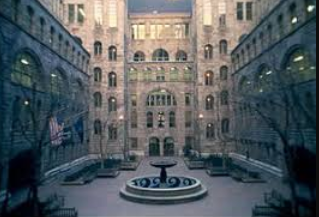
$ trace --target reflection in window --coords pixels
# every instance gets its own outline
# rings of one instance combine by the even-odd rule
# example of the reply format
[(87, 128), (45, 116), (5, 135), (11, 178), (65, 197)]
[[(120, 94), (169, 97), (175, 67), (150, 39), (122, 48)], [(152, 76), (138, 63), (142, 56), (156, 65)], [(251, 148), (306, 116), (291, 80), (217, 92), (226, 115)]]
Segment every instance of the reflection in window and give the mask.
[(228, 80), (228, 67), (226, 66), (222, 66), (220, 70), (220, 77), (222, 81), (224, 81)]
[(174, 96), (170, 93), (165, 90), (159, 90), (161, 91), (156, 91), (151, 93), (148, 97), (147, 100), (147, 106), (151, 107), (158, 106), (177, 106), (177, 102), (175, 96)]
[(203, 11), (203, 22), (205, 26), (211, 26), (212, 24), (213, 16), (212, 18), (213, 14), (212, 5), (212, 0), (204, 0)]
[(96, 108), (101, 108), (102, 106), (102, 94), (98, 92), (97, 91), (94, 95), (94, 104)]
[(206, 60), (210, 60), (213, 59), (213, 46), (209, 44), (210, 45), (206, 45), (204, 48), (205, 52), (204, 50), (204, 57)]
[(114, 46), (110, 46), (108, 50), (109, 57), (109, 61), (117, 61), (117, 48)]
[(170, 81), (178, 81), (179, 79), (179, 71), (176, 67), (172, 67), (174, 68), (171, 68), (170, 73)]
[(205, 73), (205, 85), (208, 86), (213, 86), (214, 82), (214, 75), (212, 71), (209, 71)]
[(209, 95), (206, 99), (206, 110), (210, 111), (208, 110), (214, 110), (214, 97), (211, 95)]
[(109, 27), (112, 28), (116, 28), (118, 24), (118, 19), (117, 2), (119, 0), (109, 0), (109, 5), (108, 9), (109, 17)]
[(139, 51), (135, 53), (134, 56), (134, 62), (144, 62), (145, 60), (145, 54), (143, 52)]
[(111, 97), (108, 101), (108, 108), (109, 112), (116, 112), (117, 110), (117, 99), (113, 97)]
[(180, 62), (184, 62), (188, 60), (187, 53), (184, 51), (178, 51), (176, 57), (176, 61)]
[(256, 78), (256, 88), (257, 92), (262, 93), (269, 90), (271, 86), (273, 81), (275, 81), (271, 78), (273, 78), (273, 71), (267, 66), (262, 66), (259, 70), (259, 71)]
[(159, 62), (168, 61), (169, 61), (169, 55), (167, 51), (163, 49), (160, 49), (156, 50), (153, 54), (153, 61)]
[(206, 135), (207, 139), (214, 139), (215, 137), (215, 129), (214, 125), (210, 123), (210, 124), (207, 125), (207, 131)]
[(108, 81), (109, 87), (113, 88), (116, 87), (117, 87), (117, 74), (114, 72), (110, 72), (112, 73), (109, 73), (108, 77)]
[(101, 68), (95, 68), (94, 71), (94, 81), (99, 83), (102, 82), (102, 72)]

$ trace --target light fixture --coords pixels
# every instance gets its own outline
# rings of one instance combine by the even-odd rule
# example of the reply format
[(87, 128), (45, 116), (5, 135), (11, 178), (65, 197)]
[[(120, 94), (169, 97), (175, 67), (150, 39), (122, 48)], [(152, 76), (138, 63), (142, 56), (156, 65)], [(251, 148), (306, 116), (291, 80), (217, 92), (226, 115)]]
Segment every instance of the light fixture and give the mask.
[(119, 118), (120, 121), (123, 121), (124, 119), (124, 115), (120, 115)]
[(84, 8), (80, 8), (79, 10), (80, 14), (84, 17), (86, 17), (86, 15), (83, 9)]
[(304, 71), (306, 69), (304, 67), (300, 67), (299, 69), (300, 71)]
[(201, 113), (199, 116), (199, 119), (203, 119), (204, 117), (203, 113), (202, 115)]
[(27, 100), (25, 100), (24, 103), (25, 106), (27, 106), (31, 103)]
[(25, 65), (29, 65), (29, 64), (28, 60), (24, 59), (21, 59), (21, 63)]
[(299, 20), (298, 17), (293, 17), (291, 22), (293, 23), (291, 24), (295, 24), (298, 23)]
[(295, 64), (296, 62), (300, 62), (300, 61), (304, 60), (304, 56), (299, 56), (294, 59)]
[(307, 11), (310, 13), (312, 13), (316, 8), (316, 6), (314, 5), (310, 5), (307, 7)]
[(51, 76), (53, 78), (57, 77), (57, 75), (52, 73)]
[(269, 71), (265, 74), (270, 75), (274, 72), (270, 71)]
[(317, 67), (313, 66), (309, 68), (312, 70), (316, 70), (316, 68)]

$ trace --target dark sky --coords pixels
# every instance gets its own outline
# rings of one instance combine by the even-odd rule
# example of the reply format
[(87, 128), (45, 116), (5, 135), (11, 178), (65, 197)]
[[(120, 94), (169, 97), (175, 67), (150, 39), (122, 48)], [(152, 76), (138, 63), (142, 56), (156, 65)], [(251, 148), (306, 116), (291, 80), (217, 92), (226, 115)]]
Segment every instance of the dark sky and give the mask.
[(129, 0), (129, 12), (134, 13), (150, 13), (148, 12), (158, 11), (159, 13), (164, 12), (191, 12), (192, 4), (192, 0)]

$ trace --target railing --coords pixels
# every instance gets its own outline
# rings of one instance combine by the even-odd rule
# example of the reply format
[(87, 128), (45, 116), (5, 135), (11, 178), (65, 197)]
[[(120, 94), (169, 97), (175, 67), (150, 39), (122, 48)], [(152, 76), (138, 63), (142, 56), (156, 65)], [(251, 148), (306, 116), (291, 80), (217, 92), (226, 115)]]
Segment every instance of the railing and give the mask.
[(48, 217), (78, 217), (78, 213), (75, 208), (61, 208), (63, 209), (59, 209), (53, 212), (52, 214), (48, 215)]

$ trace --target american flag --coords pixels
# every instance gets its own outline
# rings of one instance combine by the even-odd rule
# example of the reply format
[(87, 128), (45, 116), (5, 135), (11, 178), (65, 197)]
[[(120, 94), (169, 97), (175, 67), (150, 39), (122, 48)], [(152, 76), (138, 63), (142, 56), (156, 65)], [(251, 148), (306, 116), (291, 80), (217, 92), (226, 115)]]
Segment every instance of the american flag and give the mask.
[(51, 117), (50, 122), (50, 131), (51, 143), (52, 145), (57, 146), (61, 145), (63, 142), (64, 127), (64, 123), (63, 123), (60, 125), (58, 121), (57, 117)]

